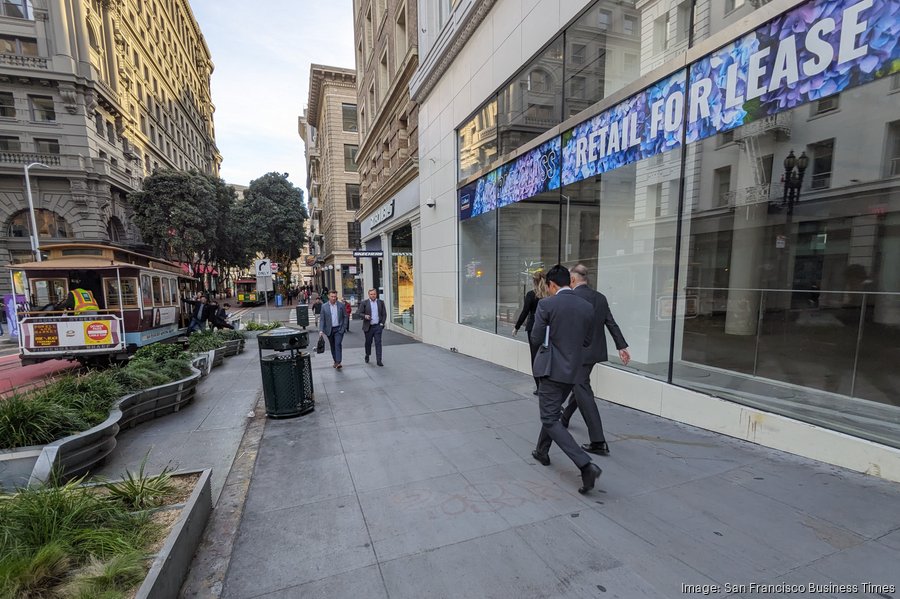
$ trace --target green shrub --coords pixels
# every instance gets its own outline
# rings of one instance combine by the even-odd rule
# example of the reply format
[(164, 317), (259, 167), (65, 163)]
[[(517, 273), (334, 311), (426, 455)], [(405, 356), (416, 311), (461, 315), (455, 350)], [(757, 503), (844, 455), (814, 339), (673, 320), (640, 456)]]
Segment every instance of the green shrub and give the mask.
[(251, 331), (266, 331), (274, 329), (282, 326), (282, 323), (278, 321), (275, 321), (271, 323), (256, 323), (252, 321), (246, 325), (246, 330)]
[(164, 502), (165, 497), (172, 494), (175, 488), (171, 481), (170, 468), (165, 468), (159, 475), (151, 476), (145, 474), (145, 467), (149, 456), (149, 452), (143, 459), (136, 475), (128, 471), (122, 481), (106, 484), (105, 488), (109, 491), (110, 497), (121, 502), (125, 507), (131, 510), (141, 510), (161, 506)]
[(176, 359), (182, 359), (187, 362), (190, 358), (180, 345), (172, 343), (155, 343), (138, 349), (131, 360), (146, 359), (158, 363), (163, 363), (169, 360)]
[(237, 340), (245, 338), (245, 334), (239, 330), (231, 329), (223, 329), (217, 332), (217, 333), (222, 339), (227, 340)]
[(56, 404), (41, 395), (34, 394), (30, 396), (16, 395), (0, 401), (0, 448), (12, 448), (45, 444), (67, 435), (73, 430), (85, 425), (74, 410)]
[(188, 338), (188, 348), (190, 352), (199, 353), (216, 349), (224, 344), (223, 340), (215, 331), (203, 331), (194, 333)]

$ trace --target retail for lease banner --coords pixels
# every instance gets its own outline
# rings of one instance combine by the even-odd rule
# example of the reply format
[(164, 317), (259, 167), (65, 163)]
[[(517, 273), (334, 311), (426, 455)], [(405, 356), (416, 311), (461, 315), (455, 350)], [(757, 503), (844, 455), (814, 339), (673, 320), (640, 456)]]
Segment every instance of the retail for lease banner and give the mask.
[[(813, 0), (799, 6), (643, 90), (615, 106), (563, 133), (561, 140), (561, 185), (567, 185), (682, 146), (682, 140), (691, 143), (896, 73), (900, 73), (900, 0)], [(535, 159), (545, 162), (551, 141), (460, 190), (460, 219), (475, 216), (554, 188), (532, 185), (534, 175), (541, 172)], [(509, 174), (514, 174), (516, 185), (508, 184)]]

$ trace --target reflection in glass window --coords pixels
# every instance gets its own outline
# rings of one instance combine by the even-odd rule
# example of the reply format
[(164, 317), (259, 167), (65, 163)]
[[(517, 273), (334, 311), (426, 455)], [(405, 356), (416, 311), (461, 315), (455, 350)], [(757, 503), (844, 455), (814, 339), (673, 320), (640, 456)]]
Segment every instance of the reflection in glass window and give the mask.
[[(131, 278), (121, 278), (121, 292), (123, 307), (132, 307), (137, 305), (137, 279)], [(109, 278), (105, 280), (105, 299), (107, 308), (119, 308), (119, 301), (118, 280)]]
[(15, 118), (16, 114), (14, 95), (10, 92), (0, 92), (0, 117), (7, 118)]
[(497, 117), (500, 147), (498, 152), (502, 155), (512, 151), (559, 123), (562, 115), (563, 81), (563, 36), (559, 36), (544, 51), (521, 70), (498, 94)]
[(391, 233), (391, 258), (392, 318), (394, 323), (412, 332), (415, 331), (414, 312), (414, 280), (412, 242), (412, 227), (407, 225)]
[(153, 301), (151, 279), (150, 275), (141, 275), (141, 286), (143, 306), (145, 308), (152, 307)]
[(347, 172), (357, 172), (358, 168), (356, 161), (358, 146), (354, 145), (344, 144), (344, 170)]
[(64, 279), (40, 279), (31, 281), (31, 288), (32, 294), (31, 303), (34, 308), (41, 308), (50, 304), (58, 304), (65, 299), (68, 289), (67, 281)]
[(468, 177), (491, 164), (497, 156), (498, 152), (497, 137), (497, 101), (494, 99), (485, 104), (469, 121), (459, 127), (457, 132), (459, 153), (459, 179), (464, 179)]
[[(761, 125), (740, 127), (733, 132), (736, 143), (720, 147), (712, 137), (687, 148), (682, 248), (684, 256), (677, 314), (673, 382), (717, 394), (739, 402), (898, 446), (888, 423), (900, 421), (896, 392), (900, 381), (895, 365), (900, 346), (900, 193), (883, 158), (884, 147), (890, 150), (896, 109), (884, 81), (857, 88), (852, 101), (866, 110), (846, 110), (824, 119), (808, 119), (812, 105), (801, 106)], [(735, 211), (716, 210), (716, 176), (730, 170)], [(869, 402), (849, 402), (848, 396)], [(839, 148), (854, 148), (844, 155)], [(862, 183), (868, 192), (858, 193)]]
[(532, 273), (539, 269), (546, 270), (559, 261), (559, 248), (560, 196), (558, 189), (502, 208), (498, 211), (497, 298), (498, 334), (510, 335), (523, 305), (524, 296), (532, 287)]
[(29, 100), (31, 107), (31, 120), (38, 122), (56, 122), (56, 116), (53, 98), (42, 96), (29, 96)]
[(161, 284), (161, 281), (159, 277), (154, 276), (152, 279), (152, 288), (154, 305), (158, 306), (163, 304)]
[(459, 233), (460, 268), (460, 294), (459, 315), (460, 323), (472, 326), (492, 333), (496, 332), (496, 294), (497, 276), (496, 272), (497, 246), (497, 210), (461, 222)]
[(348, 132), (357, 132), (357, 106), (354, 104), (342, 104), (342, 130)]

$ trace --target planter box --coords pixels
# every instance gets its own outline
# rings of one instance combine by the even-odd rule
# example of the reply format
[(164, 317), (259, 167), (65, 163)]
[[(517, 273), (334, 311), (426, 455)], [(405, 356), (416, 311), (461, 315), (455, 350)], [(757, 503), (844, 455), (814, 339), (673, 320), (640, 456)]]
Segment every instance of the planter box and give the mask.
[(172, 475), (200, 473), (198, 481), (191, 495), (185, 504), (177, 521), (167, 537), (161, 550), (156, 556), (148, 573), (135, 595), (135, 599), (163, 599), (177, 597), (185, 577), (190, 567), (193, 556), (200, 542), (212, 509), (211, 492), (211, 468), (200, 471), (177, 472)]
[(211, 352), (212, 356), (212, 366), (213, 368), (221, 366), (224, 362), (226, 347), (222, 346), (217, 348)]
[(233, 339), (225, 342), (225, 351), (224, 355), (227, 357), (233, 356), (243, 352), (245, 345), (245, 339)]
[(116, 447), (116, 437), (122, 427), (130, 427), (162, 415), (178, 411), (180, 407), (193, 399), (201, 373), (193, 367), (191, 374), (183, 379), (125, 396), (116, 402), (105, 421), (85, 431), (69, 436), (46, 445), (20, 448), (0, 452), (0, 486), (10, 489), (27, 485), (41, 484), (49, 479), (54, 471), (64, 481), (81, 475), (101, 464)]

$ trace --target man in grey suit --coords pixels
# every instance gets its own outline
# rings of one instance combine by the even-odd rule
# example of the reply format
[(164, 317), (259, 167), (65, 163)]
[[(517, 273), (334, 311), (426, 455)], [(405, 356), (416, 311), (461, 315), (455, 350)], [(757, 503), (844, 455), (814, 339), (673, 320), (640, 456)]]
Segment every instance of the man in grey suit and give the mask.
[(327, 336), (329, 340), (332, 355), (334, 361), (333, 368), (341, 369), (342, 353), (342, 341), (344, 333), (346, 329), (346, 314), (344, 304), (337, 301), (337, 292), (333, 290), (329, 294), (329, 302), (322, 305), (319, 322), (320, 337)]
[(588, 302), (576, 296), (570, 287), (570, 273), (564, 266), (556, 265), (547, 272), (546, 278), (551, 295), (539, 301), (535, 314), (535, 322), (530, 338), (533, 343), (543, 345), (533, 362), (533, 375), (540, 380), (538, 394), (542, 427), (538, 440), (537, 449), (531, 453), (536, 460), (545, 465), (550, 465), (548, 452), (551, 441), (559, 446), (581, 471), (582, 485), (578, 490), (585, 494), (593, 488), (602, 470), (591, 461), (590, 457), (575, 441), (560, 421), (562, 405), (581, 375), (585, 349), (590, 346), (593, 336), (593, 309)]
[(581, 446), (585, 451), (600, 455), (609, 455), (609, 449), (603, 431), (601, 418), (590, 383), (590, 376), (595, 364), (608, 360), (606, 333), (607, 329), (614, 341), (622, 361), (626, 366), (630, 360), (630, 355), (627, 349), (628, 345), (619, 327), (612, 316), (607, 299), (603, 294), (589, 287), (588, 268), (578, 263), (570, 272), (574, 294), (588, 301), (592, 306), (594, 313), (593, 339), (585, 354), (583, 367), (573, 391), (573, 397), (563, 411), (561, 419), (563, 426), (567, 427), (570, 419), (576, 408), (580, 411), (588, 428), (590, 443)]
[(375, 345), (376, 361), (379, 367), (383, 366), (382, 357), (382, 334), (387, 318), (386, 306), (383, 301), (377, 297), (376, 289), (369, 289), (368, 294), (368, 300), (361, 301), (358, 308), (358, 314), (362, 316), (363, 322), (362, 326), (365, 337), (365, 362), (369, 363), (373, 340)]

